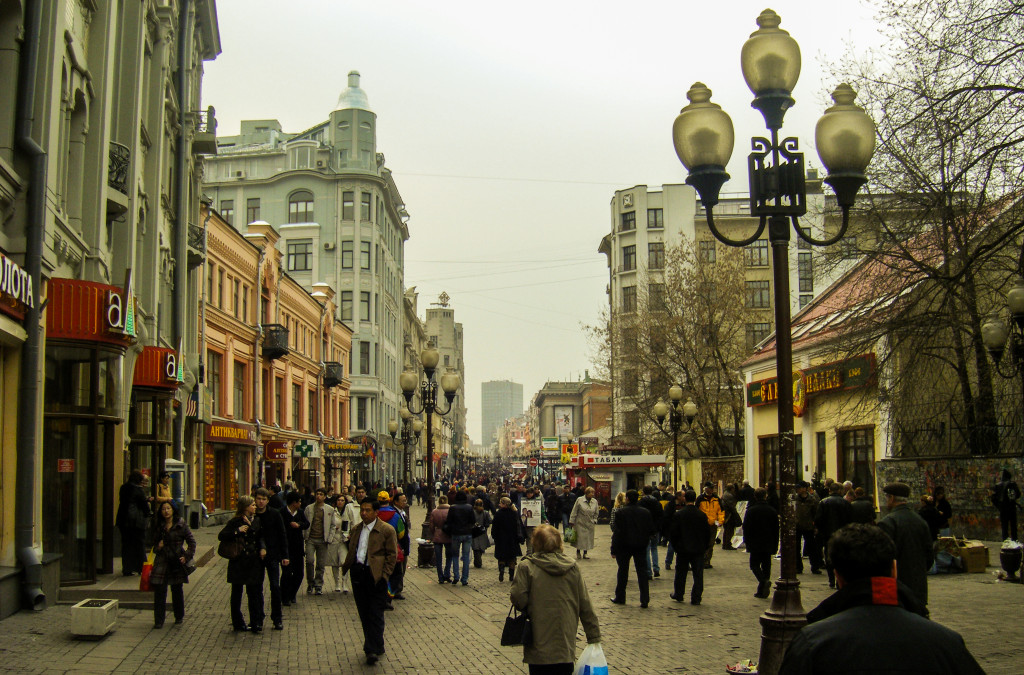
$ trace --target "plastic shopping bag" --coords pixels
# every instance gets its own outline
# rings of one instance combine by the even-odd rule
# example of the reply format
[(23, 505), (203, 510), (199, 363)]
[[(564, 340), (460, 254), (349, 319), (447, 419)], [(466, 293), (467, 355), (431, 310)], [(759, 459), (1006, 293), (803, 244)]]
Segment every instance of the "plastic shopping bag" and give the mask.
[(571, 527), (565, 529), (563, 537), (565, 542), (571, 545), (575, 544), (577, 540), (577, 533), (575, 529)]
[(147, 559), (143, 566), (140, 577), (140, 586), (139, 590), (146, 592), (153, 590), (150, 583), (150, 578), (151, 574), (155, 555), (151, 552), (147, 555)]
[(574, 675), (608, 675), (609, 671), (608, 665), (602, 647), (600, 643), (588, 644), (577, 661), (575, 665)]

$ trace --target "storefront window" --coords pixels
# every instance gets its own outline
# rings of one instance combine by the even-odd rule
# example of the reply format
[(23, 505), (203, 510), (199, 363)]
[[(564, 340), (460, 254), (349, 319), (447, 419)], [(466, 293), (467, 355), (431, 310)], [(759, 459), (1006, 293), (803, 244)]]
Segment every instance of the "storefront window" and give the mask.
[(855, 487), (863, 487), (870, 492), (874, 482), (874, 449), (873, 445), (874, 435), (874, 427), (836, 431), (841, 459), (841, 472), (836, 479), (840, 481), (851, 480)]

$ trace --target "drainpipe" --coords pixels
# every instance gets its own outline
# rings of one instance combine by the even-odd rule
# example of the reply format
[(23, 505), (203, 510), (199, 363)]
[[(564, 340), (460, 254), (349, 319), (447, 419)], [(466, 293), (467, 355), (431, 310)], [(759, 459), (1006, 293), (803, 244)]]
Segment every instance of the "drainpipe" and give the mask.
[(265, 255), (265, 245), (259, 249), (255, 293), (256, 331), (253, 354), (254, 358), (253, 381), (253, 415), (255, 422), (257, 447), (261, 442), (261, 434), (262, 424), (260, 415), (262, 396), (262, 366), (261, 347), (264, 335), (262, 301), (262, 267)]
[(19, 65), (16, 126), (18, 148), (31, 159), (31, 176), (28, 183), (24, 267), (32, 287), (24, 324), (27, 336), (23, 346), (19, 386), (16, 475), (20, 493), (15, 505), (15, 544), (17, 558), (24, 568), (23, 589), (27, 605), (38, 612), (46, 607), (46, 597), (42, 590), (42, 565), (34, 544), (35, 508), (37, 498), (36, 453), (40, 446), (38, 435), (40, 424), (40, 357), (42, 336), (40, 326), (41, 312), (40, 299), (42, 254), (44, 239), (45, 194), (47, 167), (47, 154), (33, 138), (34, 104), (42, 18), (42, 3), (36, 0), (26, 0), (24, 37)]
[[(175, 263), (172, 299), (174, 318), (174, 345), (183, 345), (186, 338), (186, 303), (188, 295), (187, 280), (187, 243), (189, 220), (189, 193), (190, 181), (187, 175), (190, 146), (188, 142), (188, 117), (190, 108), (188, 90), (195, 10), (191, 0), (182, 0), (178, 28), (178, 58), (177, 69), (178, 111), (180, 130), (176, 145), (177, 151), (174, 181), (176, 198), (175, 213), (177, 224), (173, 246)], [(173, 452), (176, 459), (183, 460), (184, 429), (184, 416), (180, 410), (174, 421), (173, 438)], [(183, 500), (183, 485), (179, 484), (175, 494), (179, 500)]]

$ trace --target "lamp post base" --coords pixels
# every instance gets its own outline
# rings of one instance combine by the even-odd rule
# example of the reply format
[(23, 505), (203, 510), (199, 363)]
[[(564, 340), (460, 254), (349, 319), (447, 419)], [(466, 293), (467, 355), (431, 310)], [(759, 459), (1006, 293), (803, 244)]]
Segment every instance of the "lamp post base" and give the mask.
[(758, 618), (762, 628), (762, 636), (758, 667), (759, 675), (777, 675), (788, 645), (796, 634), (806, 623), (806, 615), (802, 607), (799, 588), (799, 581), (795, 579), (777, 579), (769, 609)]

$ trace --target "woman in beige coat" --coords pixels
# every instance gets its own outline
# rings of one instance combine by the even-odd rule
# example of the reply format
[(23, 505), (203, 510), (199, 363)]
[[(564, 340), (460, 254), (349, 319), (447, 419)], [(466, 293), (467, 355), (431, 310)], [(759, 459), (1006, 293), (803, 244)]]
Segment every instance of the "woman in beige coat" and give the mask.
[(594, 496), (595, 492), (593, 487), (587, 487), (583, 498), (576, 500), (573, 507), (569, 518), (570, 526), (576, 530), (577, 538), (575, 544), (577, 560), (581, 557), (586, 558), (588, 551), (594, 548), (594, 540), (596, 525), (598, 520), (600, 505)]
[(533, 627), (533, 643), (524, 647), (524, 662), (528, 664), (530, 675), (572, 675), (574, 666), (577, 626), (582, 621), (588, 643), (600, 642), (599, 625), (582, 575), (575, 561), (562, 552), (562, 537), (556, 528), (543, 523), (534, 530), (532, 541), (533, 553), (525, 557), (519, 565), (511, 590), (511, 602), (516, 608), (529, 614)]

